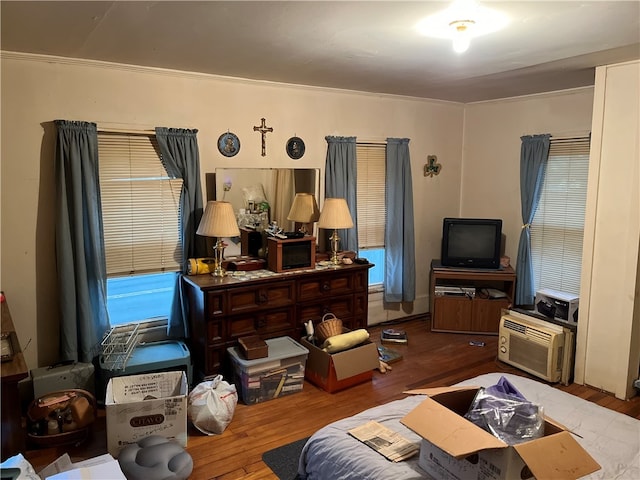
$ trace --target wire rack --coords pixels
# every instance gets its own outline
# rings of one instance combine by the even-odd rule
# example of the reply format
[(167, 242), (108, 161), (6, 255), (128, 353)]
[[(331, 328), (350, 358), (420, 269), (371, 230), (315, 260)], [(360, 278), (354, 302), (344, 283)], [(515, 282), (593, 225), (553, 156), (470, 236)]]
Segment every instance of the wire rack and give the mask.
[(138, 342), (138, 324), (131, 324), (113, 327), (105, 336), (102, 342), (102, 367), (110, 370), (124, 370), (131, 355)]

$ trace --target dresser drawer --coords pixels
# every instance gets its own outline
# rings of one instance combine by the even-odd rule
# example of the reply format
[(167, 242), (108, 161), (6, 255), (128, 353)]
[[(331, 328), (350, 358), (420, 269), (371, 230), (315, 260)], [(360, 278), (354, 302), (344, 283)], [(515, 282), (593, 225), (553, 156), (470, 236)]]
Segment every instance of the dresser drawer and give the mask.
[(361, 317), (368, 318), (368, 292), (362, 292), (354, 295), (353, 298), (353, 309), (354, 315)]
[(285, 282), (278, 282), (251, 287), (230, 289), (227, 294), (228, 306), (228, 314), (235, 314), (272, 308), (294, 305), (295, 301), (295, 284), (292, 280)]
[(325, 314), (330, 313), (341, 319), (352, 316), (354, 313), (353, 295), (346, 295), (338, 297), (329, 297), (321, 301), (302, 304), (298, 306), (298, 316), (301, 321), (305, 322), (312, 319), (314, 324), (320, 321)]
[(224, 326), (225, 328), (224, 320), (220, 319), (222, 320), (210, 321), (207, 324), (207, 344), (219, 344), (225, 341)]
[(225, 314), (224, 307), (224, 292), (207, 292), (206, 295), (207, 312), (208, 318), (213, 318), (221, 316)]
[(286, 335), (295, 329), (296, 324), (295, 307), (287, 307), (262, 311), (244, 315), (236, 315), (227, 319), (227, 324), (228, 340), (235, 340), (241, 337), (249, 335), (258, 335), (266, 337), (276, 333)]
[(215, 374), (221, 371), (221, 366), (224, 354), (227, 349), (223, 348), (210, 346), (207, 347), (206, 360), (206, 368), (202, 373), (206, 376)]
[(309, 278), (302, 278), (298, 283), (298, 302), (303, 302), (352, 293), (355, 289), (355, 284), (356, 276), (351, 272), (344, 272), (338, 271), (332, 271), (320, 276), (320, 275)]

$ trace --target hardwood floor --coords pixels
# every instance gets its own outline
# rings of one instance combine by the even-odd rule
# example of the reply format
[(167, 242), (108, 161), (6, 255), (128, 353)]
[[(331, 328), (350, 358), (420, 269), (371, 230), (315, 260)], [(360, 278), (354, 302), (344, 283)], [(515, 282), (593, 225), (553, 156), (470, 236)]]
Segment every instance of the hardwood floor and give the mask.
[[(270, 401), (249, 406), (238, 403), (232, 422), (221, 436), (205, 436), (189, 426), (188, 450), (194, 461), (193, 479), (278, 479), (261, 460), (263, 452), (310, 435), (330, 422), (349, 416), (376, 405), (404, 397), (403, 391), (409, 388), (448, 385), (485, 373), (500, 372), (529, 375), (496, 360), (497, 336), (438, 333), (431, 333), (428, 318), (418, 318), (396, 324), (409, 333), (409, 345), (391, 346), (403, 354), (403, 359), (391, 365), (393, 370), (384, 374), (375, 371), (372, 381), (332, 394), (326, 393), (306, 381), (302, 392)], [(101, 411), (90, 440), (78, 447), (66, 448), (54, 448), (26, 451), (25, 456), (38, 471), (66, 451), (74, 461), (106, 453), (106, 437), (104, 427), (104, 411)], [(629, 401), (622, 401), (609, 394), (584, 386), (572, 384), (568, 386), (554, 385), (560, 389), (603, 406), (640, 419), (640, 396)], [(378, 342), (382, 325), (368, 327), (372, 340)], [(485, 341), (484, 347), (468, 345), (471, 339)]]

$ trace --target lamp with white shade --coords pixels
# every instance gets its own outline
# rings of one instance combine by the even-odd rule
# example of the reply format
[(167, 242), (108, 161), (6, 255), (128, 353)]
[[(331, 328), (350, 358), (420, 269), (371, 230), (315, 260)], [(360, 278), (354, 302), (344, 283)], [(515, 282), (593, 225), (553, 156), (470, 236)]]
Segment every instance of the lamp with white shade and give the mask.
[(326, 198), (318, 222), (318, 227), (325, 229), (332, 229), (334, 230), (330, 238), (332, 256), (331, 260), (334, 265), (338, 265), (340, 262), (337, 255), (340, 239), (336, 230), (352, 228), (354, 225), (346, 200), (343, 198)]
[(223, 237), (235, 237), (240, 235), (240, 233), (232, 204), (225, 201), (208, 201), (197, 230), (196, 234), (203, 236), (212, 237), (216, 237), (216, 243), (214, 247), (214, 269), (211, 275), (223, 277), (227, 274), (222, 266), (222, 261), (224, 257), (224, 250), (225, 246), (222, 240)]
[(296, 193), (293, 203), (286, 219), (301, 224), (300, 231), (306, 235), (309, 233), (306, 228), (307, 224), (318, 221), (319, 215), (319, 209), (314, 195), (309, 193)]

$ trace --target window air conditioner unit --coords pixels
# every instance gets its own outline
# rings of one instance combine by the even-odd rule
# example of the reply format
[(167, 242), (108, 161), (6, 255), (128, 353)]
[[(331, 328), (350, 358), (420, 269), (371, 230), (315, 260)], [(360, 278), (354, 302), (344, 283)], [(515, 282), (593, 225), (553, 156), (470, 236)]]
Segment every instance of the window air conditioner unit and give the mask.
[(565, 333), (562, 327), (522, 315), (505, 314), (501, 317), (499, 331), (498, 357), (500, 361), (510, 364), (527, 372), (551, 382), (557, 382), (564, 380), (562, 375), (565, 364), (563, 356), (565, 343)]

